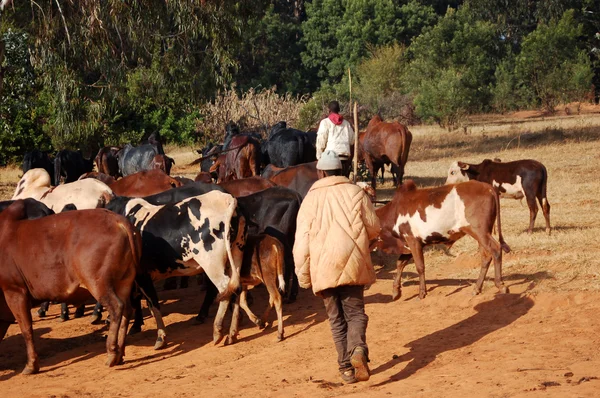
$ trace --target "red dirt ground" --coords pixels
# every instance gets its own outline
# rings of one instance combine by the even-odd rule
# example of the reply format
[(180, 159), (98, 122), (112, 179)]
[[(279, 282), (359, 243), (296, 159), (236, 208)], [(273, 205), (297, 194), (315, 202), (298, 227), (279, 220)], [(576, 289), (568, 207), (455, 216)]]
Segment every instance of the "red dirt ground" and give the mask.
[[(416, 298), (418, 285), (414, 268), (407, 269), (401, 301), (389, 302), (394, 269), (380, 268), (378, 282), (366, 292), (366, 310), (370, 318), (367, 336), (371, 354), (372, 380), (352, 385), (341, 385), (337, 371), (336, 356), (322, 302), (309, 291), (302, 291), (297, 302), (284, 307), (286, 340), (276, 343), (276, 326), (260, 332), (244, 315), (238, 344), (231, 346), (212, 346), (212, 324), (195, 325), (193, 318), (204, 294), (194, 281), (187, 290), (160, 292), (170, 345), (162, 351), (154, 351), (155, 323), (147, 316), (143, 333), (129, 338), (125, 365), (110, 369), (105, 367), (104, 327), (89, 325), (87, 317), (62, 323), (57, 320), (59, 305), (52, 306), (48, 319), (38, 319), (34, 311), (36, 347), (40, 356), (41, 374), (25, 377), (19, 374), (26, 361), (24, 344), (16, 325), (11, 326), (0, 348), (0, 383), (3, 397), (201, 396), (224, 397), (241, 394), (248, 396), (353, 396), (534, 397), (591, 397), (600, 395), (600, 335), (591, 331), (600, 329), (600, 294), (585, 292), (528, 294), (534, 283), (521, 274), (506, 276), (512, 294), (498, 296), (491, 282), (485, 282), (483, 295), (472, 297), (472, 281), (452, 279), (446, 275), (464, 268), (460, 257), (441, 270), (427, 270), (429, 296), (421, 301)], [(259, 314), (267, 302), (264, 288), (256, 288), (254, 310)]]

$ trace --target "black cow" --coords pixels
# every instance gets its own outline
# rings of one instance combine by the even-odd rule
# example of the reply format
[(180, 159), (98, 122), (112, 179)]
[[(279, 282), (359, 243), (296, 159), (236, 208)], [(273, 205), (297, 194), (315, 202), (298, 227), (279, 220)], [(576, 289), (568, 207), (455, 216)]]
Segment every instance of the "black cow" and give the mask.
[(303, 163), (311, 162), (316, 160), (316, 151), (313, 143), (314, 137), (305, 132), (291, 128), (287, 128), (286, 123), (282, 121), (274, 125), (270, 132), (268, 140), (263, 143), (261, 149), (263, 156), (263, 163), (268, 164), (270, 163), (278, 167), (287, 167)]
[[(31, 220), (41, 218), (46, 216), (55, 214), (55, 212), (49, 208), (43, 203), (31, 198), (27, 198), (23, 200), (25, 207), (25, 219)], [(0, 212), (4, 211), (7, 208), (16, 201), (12, 200), (9, 200), (7, 201), (0, 201)]]
[(22, 170), (24, 174), (28, 171), (35, 168), (42, 168), (46, 170), (50, 176), (53, 183), (55, 183), (54, 178), (54, 164), (48, 153), (37, 150), (30, 151), (32, 152), (27, 152), (24, 156), (22, 167)]
[(94, 159), (85, 159), (80, 151), (62, 150), (58, 152), (54, 161), (54, 167), (55, 185), (60, 185), (61, 177), (65, 177), (65, 183), (77, 181), (80, 176), (93, 170), (94, 163)]

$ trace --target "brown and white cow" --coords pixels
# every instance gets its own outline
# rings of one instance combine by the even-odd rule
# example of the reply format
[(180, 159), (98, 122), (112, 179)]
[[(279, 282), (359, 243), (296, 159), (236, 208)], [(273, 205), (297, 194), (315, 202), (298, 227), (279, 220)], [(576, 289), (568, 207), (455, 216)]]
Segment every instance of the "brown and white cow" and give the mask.
[(465, 181), (474, 180), (484, 182), (499, 188), (500, 195), (504, 198), (526, 199), (530, 212), (530, 221), (528, 233), (532, 233), (538, 210), (536, 198), (541, 206), (546, 223), (546, 231), (549, 235), (551, 231), (550, 220), (550, 205), (547, 199), (547, 171), (544, 165), (537, 161), (528, 159), (509, 162), (492, 161), (486, 158), (481, 164), (471, 164), (458, 161), (453, 163), (449, 169), (446, 184), (452, 184)]
[(34, 347), (31, 311), (31, 306), (42, 301), (53, 300), (64, 302), (79, 303), (92, 296), (108, 309), (112, 321), (110, 326), (106, 345), (108, 356), (107, 366), (114, 366), (122, 363), (125, 347), (125, 339), (131, 310), (130, 294), (139, 264), (141, 252), (141, 240), (131, 224), (123, 217), (104, 209), (87, 210), (50, 215), (34, 220), (27, 220), (26, 201), (17, 200), (0, 214), (0, 306), (0, 340), (3, 338), (11, 322), (17, 320), (26, 344), (27, 352), (27, 364), (22, 374), (38, 373), (39, 361)]
[[(422, 300), (426, 295), (423, 247), (433, 244), (445, 244), (449, 246), (467, 234), (478, 242), (481, 256), (481, 271), (474, 290), (475, 295), (480, 293), (490, 262), (494, 261), (496, 287), (503, 293), (508, 293), (508, 288), (502, 283), (502, 250), (508, 253), (510, 249), (502, 237), (498, 194), (490, 184), (473, 181), (439, 187), (418, 189), (411, 179), (398, 187), (392, 201), (376, 211), (381, 223), (382, 229), (379, 239), (371, 248), (380, 249), (385, 253), (400, 255), (397, 265), (397, 272), (393, 287), (393, 300), (401, 298), (401, 272), (413, 257), (420, 280), (419, 296)], [(492, 233), (495, 220), (497, 223), (499, 242), (493, 238)]]
[[(237, 335), (239, 328), (239, 311), (240, 305), (252, 322), (262, 329), (265, 328), (271, 308), (275, 305), (278, 321), (278, 333), (277, 340), (282, 341), (284, 337), (282, 306), (282, 296), (280, 292), (285, 290), (284, 271), (284, 246), (276, 237), (266, 234), (248, 236), (244, 252), (244, 257), (240, 274), (242, 287), (242, 292), (234, 303), (232, 319), (229, 333), (224, 345), (234, 344), (237, 340)], [(269, 294), (269, 305), (260, 319), (250, 310), (246, 298), (248, 288), (264, 284)], [(221, 301), (214, 323), (213, 341), (216, 346), (224, 337), (222, 332), (224, 316), (229, 305), (229, 301)]]
[(151, 170), (162, 170), (165, 174), (169, 175), (173, 164), (175, 164), (174, 159), (167, 156), (163, 154), (159, 154), (154, 156), (150, 165)]
[(35, 199), (43, 203), (55, 212), (59, 212), (68, 204), (73, 204), (78, 210), (104, 207), (114, 196), (112, 190), (104, 183), (95, 179), (87, 179), (79, 180), (54, 187), (51, 186), (50, 176), (46, 170), (42, 169), (32, 169), (25, 173), (19, 182), (13, 195), (12, 200), (31, 198)]

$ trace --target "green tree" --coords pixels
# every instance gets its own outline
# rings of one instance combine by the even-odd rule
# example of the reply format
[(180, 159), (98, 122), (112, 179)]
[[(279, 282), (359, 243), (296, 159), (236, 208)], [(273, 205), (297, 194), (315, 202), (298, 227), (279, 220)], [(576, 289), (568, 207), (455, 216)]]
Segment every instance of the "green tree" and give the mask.
[[(496, 27), (491, 23), (474, 19), (466, 6), (456, 11), (450, 9), (439, 23), (416, 38), (409, 49), (412, 60), (406, 79), (415, 98), (416, 111), (419, 116), (426, 119), (432, 119), (444, 125), (453, 124), (463, 115), (479, 112), (488, 109), (491, 99), (490, 87), (494, 80), (494, 72), (504, 52), (503, 43), (496, 33)], [(437, 91), (450, 89), (453, 93), (452, 106), (446, 103), (447, 93)]]
[(590, 60), (578, 39), (582, 34), (583, 26), (574, 21), (574, 11), (570, 10), (564, 13), (560, 20), (552, 20), (548, 24), (540, 23), (534, 31), (524, 38), (521, 53), (516, 57), (515, 73), (522, 88), (532, 92), (537, 103), (550, 112), (554, 112), (555, 107), (560, 103), (581, 99), (582, 95), (590, 89), (592, 81), (593, 73)]

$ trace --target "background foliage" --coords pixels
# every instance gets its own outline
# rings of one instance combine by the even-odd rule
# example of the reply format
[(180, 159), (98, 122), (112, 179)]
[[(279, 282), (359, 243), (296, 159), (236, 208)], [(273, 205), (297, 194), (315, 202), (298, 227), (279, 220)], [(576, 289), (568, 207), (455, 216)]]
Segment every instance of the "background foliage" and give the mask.
[[(324, 105), (335, 97), (348, 107), (348, 67), (353, 71), (353, 97), (361, 103), (361, 120), (377, 113), (409, 123), (432, 122), (453, 128), (469, 114), (540, 107), (552, 113), (560, 103), (585, 99), (600, 85), (600, 2), (593, 0), (312, 0), (215, 0), (191, 1), (142, 0), (129, 2), (117, 0), (16, 0), (0, 13), (0, 163), (18, 160), (27, 149), (80, 148), (94, 153), (101, 145), (135, 142), (157, 130), (171, 142), (185, 145), (218, 137), (228, 117), (240, 119), (249, 128), (272, 124), (278, 116), (301, 128), (312, 128), (324, 114)], [(258, 100), (264, 107), (260, 111), (243, 109)]]

